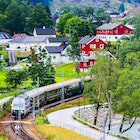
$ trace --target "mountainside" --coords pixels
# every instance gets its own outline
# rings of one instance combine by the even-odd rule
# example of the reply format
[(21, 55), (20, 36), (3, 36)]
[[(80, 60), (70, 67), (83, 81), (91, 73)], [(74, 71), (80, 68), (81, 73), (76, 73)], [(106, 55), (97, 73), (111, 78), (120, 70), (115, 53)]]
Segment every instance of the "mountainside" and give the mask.
[(125, 10), (130, 10), (136, 7), (140, 6), (140, 0), (27, 0), (30, 2), (34, 4), (35, 5), (37, 3), (41, 3), (45, 6), (43, 7), (49, 6), (53, 14), (54, 13), (59, 12), (59, 9), (63, 6), (68, 6), (72, 7), (76, 6), (81, 8), (85, 8), (86, 6), (90, 6), (94, 8), (95, 10), (100, 7), (101, 7), (108, 11), (114, 12), (118, 12), (118, 10), (121, 4), (123, 3), (124, 5)]
[(77, 6), (81, 8), (83, 8), (87, 6), (92, 6), (95, 10), (99, 7), (101, 7), (109, 11), (117, 12), (121, 3), (123, 3), (125, 7), (125, 10), (129, 10), (135, 8), (133, 7), (138, 7), (140, 4), (140, 0), (51, 0), (50, 5), (51, 10), (54, 12), (55, 12), (59, 11), (60, 7), (65, 6), (63, 5), (68, 6), (74, 7), (72, 6)]

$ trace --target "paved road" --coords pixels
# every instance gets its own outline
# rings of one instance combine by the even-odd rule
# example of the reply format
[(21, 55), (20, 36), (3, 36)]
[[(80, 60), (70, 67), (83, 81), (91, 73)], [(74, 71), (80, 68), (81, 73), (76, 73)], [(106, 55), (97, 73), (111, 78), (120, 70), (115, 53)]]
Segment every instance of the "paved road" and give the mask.
[(76, 110), (78, 110), (78, 107), (74, 107), (74, 108), (65, 109), (61, 110), (51, 113), (47, 116), (48, 119), (51, 123), (52, 124), (56, 126), (59, 126), (66, 129), (71, 130), (75, 132), (83, 135), (93, 139), (96, 140), (120, 140), (122, 139), (106, 134), (102, 133), (97, 130), (87, 127), (89, 126), (84, 125), (77, 121), (72, 118), (73, 115)]

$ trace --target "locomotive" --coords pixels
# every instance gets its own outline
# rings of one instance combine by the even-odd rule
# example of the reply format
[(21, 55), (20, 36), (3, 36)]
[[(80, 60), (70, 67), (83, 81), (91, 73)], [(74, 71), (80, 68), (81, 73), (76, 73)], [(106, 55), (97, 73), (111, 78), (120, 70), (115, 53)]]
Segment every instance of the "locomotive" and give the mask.
[[(54, 102), (58, 101), (62, 101), (64, 99), (78, 95), (82, 94), (84, 89), (84, 84), (80, 78), (75, 79), (71, 80), (70, 80), (63, 82), (53, 84), (41, 87), (28, 91), (23, 94), (18, 95), (13, 101), (11, 105), (11, 111), (12, 117), (17, 118), (18, 118), (19, 113), (21, 114), (21, 118), (24, 118), (33, 108), (38, 108), (44, 105)], [(91, 78), (86, 76), (85, 81), (89, 81)]]

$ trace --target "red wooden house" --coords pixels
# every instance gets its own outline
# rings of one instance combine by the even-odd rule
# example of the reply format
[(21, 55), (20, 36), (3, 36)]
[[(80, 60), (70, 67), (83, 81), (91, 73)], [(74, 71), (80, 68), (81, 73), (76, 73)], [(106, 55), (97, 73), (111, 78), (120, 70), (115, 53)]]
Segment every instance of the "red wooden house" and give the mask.
[(107, 45), (107, 43), (97, 37), (93, 36), (89, 36), (91, 35), (87, 36), (86, 36), (82, 38), (79, 42), (80, 46), (80, 51), (81, 55), (80, 66), (79, 65), (80, 71), (88, 71), (90, 67), (94, 64), (95, 60), (95, 53), (93, 52), (100, 50), (105, 49)]
[(129, 36), (133, 34), (134, 27), (129, 25), (125, 25), (121, 23), (111, 23), (107, 24), (104, 24), (97, 28), (96, 31), (96, 35), (100, 38), (105, 41), (116, 41), (120, 40), (122, 36)]

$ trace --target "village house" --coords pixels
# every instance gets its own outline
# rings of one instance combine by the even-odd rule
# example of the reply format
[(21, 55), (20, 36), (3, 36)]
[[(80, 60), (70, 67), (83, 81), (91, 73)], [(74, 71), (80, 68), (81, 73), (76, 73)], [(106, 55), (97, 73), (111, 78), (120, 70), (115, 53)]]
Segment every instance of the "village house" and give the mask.
[[(55, 29), (53, 28), (35, 28), (33, 32), (33, 35), (35, 36), (27, 36), (29, 35), (24, 36), (20, 36), (16, 38), (9, 41), (9, 48), (7, 48), (8, 54), (10, 54), (9, 57), (10, 61), (11, 60), (15, 57), (12, 56), (15, 55), (14, 51), (25, 51), (29, 52), (31, 47), (34, 46), (40, 46), (46, 48), (46, 49), (48, 52), (48, 53), (52, 58), (52, 63), (61, 63), (65, 62), (66, 63), (70, 62), (70, 60), (67, 54), (67, 52), (66, 50), (68, 46), (68, 39), (66, 38), (60, 37), (56, 37)], [(10, 59), (11, 57), (12, 59)]]
[[(94, 63), (96, 59), (96, 54), (99, 50), (103, 50), (106, 49), (107, 43), (98, 37), (96, 36), (94, 36), (88, 35), (84, 37), (79, 41), (80, 47), (80, 51), (81, 55), (80, 66), (79, 65), (80, 71), (82, 71), (87, 72)], [(116, 59), (115, 58), (110, 52), (106, 51), (106, 54), (104, 54), (112, 58), (112, 59)]]
[(124, 36), (129, 37), (133, 35), (134, 27), (131, 25), (125, 25), (122, 23), (108, 23), (104, 24), (100, 26), (96, 29), (96, 36), (97, 36), (101, 39), (107, 42), (117, 42), (122, 40), (120, 39)]

